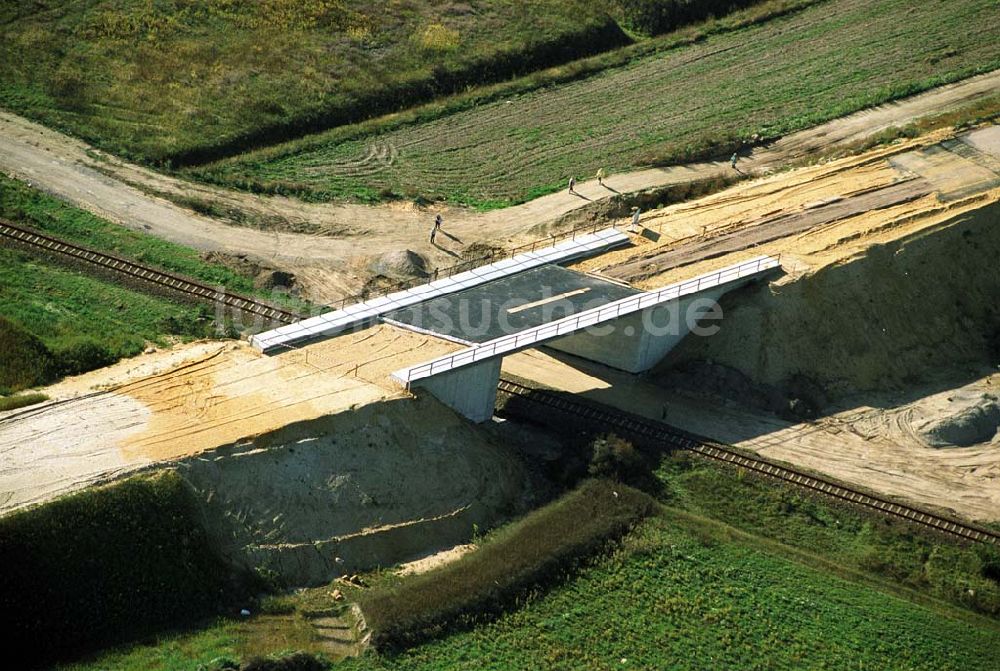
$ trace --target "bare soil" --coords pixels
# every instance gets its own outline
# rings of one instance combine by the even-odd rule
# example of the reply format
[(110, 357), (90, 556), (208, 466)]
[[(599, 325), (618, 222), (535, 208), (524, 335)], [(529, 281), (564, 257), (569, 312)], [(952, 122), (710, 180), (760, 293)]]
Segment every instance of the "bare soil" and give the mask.
[(270, 432), (294, 423), (353, 410), (365, 405), (406, 396), (388, 378), (390, 371), (453, 351), (458, 346), (384, 325), (276, 357), (264, 357), (246, 343), (195, 343), (172, 351), (134, 359), (60, 383), (46, 390), (53, 402), (0, 415), (0, 512), (32, 504), (129, 472), (177, 460)]

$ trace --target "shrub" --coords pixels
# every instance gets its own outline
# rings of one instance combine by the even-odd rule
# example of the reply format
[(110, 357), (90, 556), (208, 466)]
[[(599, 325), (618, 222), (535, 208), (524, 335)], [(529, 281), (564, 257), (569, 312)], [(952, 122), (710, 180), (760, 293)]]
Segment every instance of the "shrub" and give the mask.
[(653, 500), (639, 491), (603, 480), (590, 480), (557, 501), (542, 508), (504, 529), (475, 552), (444, 568), (408, 579), (398, 586), (374, 591), (362, 597), (360, 604), (372, 633), (371, 644), (382, 649), (392, 650), (412, 645), (450, 630), (470, 627), (521, 603), (534, 591), (562, 580), (584, 560), (601, 550), (608, 542), (618, 539), (653, 509)]
[(589, 475), (597, 477), (607, 477), (622, 481), (632, 480), (645, 470), (644, 458), (631, 443), (613, 434), (598, 437), (592, 444), (592, 456), (588, 469)]
[(70, 654), (127, 641), (216, 612), (232, 593), (229, 572), (209, 549), (208, 538), (200, 523), (191, 492), (177, 473), (168, 472), (150, 477), (135, 477), (111, 486), (88, 490), (0, 518), (0, 621), (7, 638), (6, 654), (12, 659), (33, 660), (39, 664)]
[(438, 23), (427, 25), (419, 34), (417, 40), (422, 48), (430, 51), (441, 52), (453, 51), (459, 47), (460, 41), (460, 36), (458, 32)]
[(982, 544), (977, 549), (980, 561), (980, 571), (982, 576), (1000, 585), (1000, 550), (997, 546)]
[(54, 379), (58, 374), (58, 367), (54, 361), (52, 354), (40, 339), (31, 334), (18, 324), (0, 316), (0, 387), (10, 392), (46, 384)]
[(67, 344), (60, 346), (54, 353), (54, 358), (59, 375), (67, 376), (79, 374), (107, 366), (115, 362), (119, 357), (107, 346), (89, 337), (81, 337), (71, 341)]
[(324, 671), (328, 668), (328, 664), (314, 656), (303, 652), (298, 652), (291, 655), (272, 659), (260, 658), (254, 658), (250, 660), (242, 667), (241, 671)]
[(759, 3), (763, 0), (617, 0), (617, 10), (623, 24), (630, 29), (648, 35), (656, 35), (668, 32), (683, 26), (715, 16), (722, 16), (738, 9)]
[(14, 396), (4, 397), (0, 397), (0, 411), (7, 411), (25, 407), (48, 400), (48, 396), (41, 393), (29, 393)]

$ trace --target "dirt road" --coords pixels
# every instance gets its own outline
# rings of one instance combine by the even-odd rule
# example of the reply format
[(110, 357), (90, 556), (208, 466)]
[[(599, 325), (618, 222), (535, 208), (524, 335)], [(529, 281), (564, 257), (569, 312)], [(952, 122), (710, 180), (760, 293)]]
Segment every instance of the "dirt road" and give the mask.
[[(594, 182), (578, 183), (575, 196), (564, 192), (546, 196), (516, 207), (486, 213), (443, 207), (447, 236), (438, 236), (439, 247), (433, 247), (427, 238), (434, 211), (407, 204), (369, 206), (354, 204), (308, 204), (281, 197), (264, 197), (185, 182), (97, 152), (84, 143), (5, 112), (0, 112), (0, 170), (108, 219), (193, 248), (243, 254), (297, 274), (310, 298), (325, 302), (353, 292), (371, 275), (367, 268), (373, 258), (390, 251), (411, 249), (428, 256), (433, 265), (451, 265), (471, 243), (510, 244), (538, 234), (533, 231), (559, 221), (565, 215), (620, 193), (631, 193), (731, 172), (728, 163), (713, 162), (643, 170), (611, 176), (605, 189)], [(903, 124), (925, 115), (958, 108), (1000, 90), (1000, 71), (995, 71), (888, 105), (857, 113), (789, 136), (740, 160), (739, 169), (751, 175), (760, 174), (808, 156), (811, 152), (848, 145), (891, 126)], [(179, 197), (201, 201), (221, 211), (239, 212), (247, 225), (238, 226), (194, 212), (167, 199)]]

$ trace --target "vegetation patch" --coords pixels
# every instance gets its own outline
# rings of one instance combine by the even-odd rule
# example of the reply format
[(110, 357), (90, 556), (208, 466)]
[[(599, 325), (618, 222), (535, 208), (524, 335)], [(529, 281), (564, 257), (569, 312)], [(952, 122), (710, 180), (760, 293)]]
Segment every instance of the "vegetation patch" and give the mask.
[(55, 4), (35, 0), (0, 5), (0, 101), (7, 107), (73, 133), (118, 154), (154, 161), (200, 161), (404, 108), (422, 100), (522, 74), (625, 44), (629, 39), (602, 6), (583, 0), (495, 0), (380, 2), (353, 0), (263, 0), (259, 2), (162, 0), (91, 0)]
[(584, 560), (605, 548), (608, 542), (620, 537), (652, 509), (652, 500), (644, 494), (623, 485), (592, 479), (558, 501), (534, 512), (499, 532), (475, 552), (446, 567), (364, 595), (360, 604), (372, 633), (372, 645), (382, 649), (398, 649), (454, 629), (468, 628), (521, 604), (533, 591), (564, 579)]
[(180, 303), (143, 293), (8, 249), (0, 249), (0, 345), (7, 345), (0, 349), (0, 387), (9, 392), (47, 384), (62, 376), (78, 374), (106, 366), (121, 358), (140, 354), (149, 342), (165, 345), (173, 339), (217, 337), (213, 312), (209, 306)]
[(0, 411), (6, 411), (18, 409), (43, 402), (49, 399), (47, 395), (40, 393), (27, 393), (10, 396), (0, 396)]
[(235, 597), (242, 587), (210, 549), (190, 491), (177, 473), (167, 472), (153, 476), (132, 478), (108, 487), (95, 488), (0, 518), (0, 589), (3, 626), (7, 636), (7, 652), (11, 658), (41, 664), (52, 659), (140, 637), (172, 626), (189, 625), (199, 618), (215, 614)]
[(18, 324), (0, 315), (0, 392), (7, 394), (27, 388), (44, 385), (54, 377), (58, 368), (54, 361), (51, 353), (42, 340)]
[(901, 139), (916, 138), (936, 130), (950, 127), (957, 131), (995, 122), (1000, 118), (1000, 95), (994, 95), (954, 110), (921, 118), (903, 126), (892, 126), (866, 139), (858, 141), (852, 145), (833, 150), (824, 155), (825, 158), (838, 158), (849, 155), (864, 153), (876, 147), (886, 145)]
[[(61, 257), (37, 257), (32, 253), (5, 248), (0, 249), (0, 395), (49, 383), (62, 376), (83, 373), (140, 353), (149, 342), (165, 346), (176, 339), (217, 337), (214, 309), (207, 304), (193, 304), (147, 293), (152, 288), (142, 283), (125, 286), (118, 277), (93, 276), (91, 267), (83, 264), (66, 267)], [(0, 216), (67, 241), (106, 251), (151, 266), (242, 293), (262, 295), (295, 310), (308, 310), (308, 304), (282, 292), (255, 290), (253, 274), (240, 274), (228, 265), (205, 260), (194, 250), (116, 225), (47, 195), (19, 181), (0, 175)]]
[(649, 41), (669, 45), (614, 68), (604, 69), (582, 79), (455, 110), (445, 108), (338, 129), (326, 135), (207, 166), (195, 172), (199, 178), (240, 188), (289, 193), (312, 199), (377, 199), (383, 194), (492, 207), (512, 204), (563, 185), (569, 176), (590, 177), (601, 167), (607, 172), (729, 154), (753, 133), (772, 138), (1000, 66), (1000, 43), (993, 38), (992, 27), (1000, 18), (996, 3), (988, 0), (953, 3), (912, 3), (905, 0), (829, 0), (765, 21), (706, 35), (692, 42), (675, 33)]
[(758, 3), (761, 0), (616, 0), (615, 3), (620, 20), (628, 29), (648, 35), (659, 35), (713, 16), (723, 16), (738, 8), (744, 7)]
[(880, 576), (883, 580), (1000, 619), (1000, 585), (993, 567), (1000, 566), (1000, 548), (983, 544), (963, 545), (882, 516), (866, 515), (853, 507), (841, 506), (790, 487), (782, 487), (739, 471), (706, 464), (684, 455), (664, 460), (656, 474), (663, 485), (661, 497), (672, 506), (727, 523), (746, 532), (815, 554), (849, 570)]
[[(1000, 642), (1000, 625), (969, 610), (973, 602), (948, 597), (924, 583), (906, 581), (906, 569), (931, 557), (929, 571), (966, 590), (989, 590), (989, 581), (1000, 581), (1000, 555), (983, 545), (956, 545), (949, 540), (914, 533), (909, 526), (868, 517), (819, 499), (806, 499), (798, 491), (696, 460), (670, 458), (656, 471), (662, 500), (669, 504), (602, 553), (593, 555), (566, 579), (530, 592), (496, 616), (473, 622), (474, 627), (440, 626), (427, 631), (438, 635), (402, 651), (396, 649), (338, 663), (337, 669), (462, 669), (472, 664), (486, 668), (705, 668), (708, 659), (716, 668), (898, 668), (961, 671), (992, 668), (991, 652)], [(202, 631), (114, 652), (72, 667), (73, 671), (137, 671), (149, 668), (186, 669), (224, 657), (238, 660), (293, 649), (314, 650), (291, 619), (267, 620), (267, 634), (248, 623), (221, 622)], [(433, 587), (452, 594), (453, 573), (445, 568), (423, 576), (399, 578), (388, 571), (368, 577), (377, 598), (406, 593), (411, 580), (434, 604)], [(330, 590), (343, 588), (348, 599), (368, 599), (364, 590), (335, 585), (282, 597), (274, 612), (331, 609)], [(611, 436), (594, 447), (594, 466), (606, 465), (605, 447), (613, 446), (613, 463), (630, 464), (636, 460), (618, 458), (631, 450)], [(860, 555), (883, 558), (884, 566), (852, 560)], [(512, 528), (496, 532), (496, 541), (505, 539)], [(246, 652), (249, 640), (257, 641), (255, 653)], [(583, 516), (571, 521), (568, 529), (589, 519)]]

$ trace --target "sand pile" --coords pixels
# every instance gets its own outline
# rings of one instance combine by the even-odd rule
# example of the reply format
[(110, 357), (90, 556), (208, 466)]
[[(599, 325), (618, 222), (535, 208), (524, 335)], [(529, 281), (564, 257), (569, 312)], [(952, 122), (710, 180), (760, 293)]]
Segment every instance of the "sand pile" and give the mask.
[(940, 448), (965, 447), (994, 442), (1000, 443), (1000, 401), (995, 395), (981, 393), (950, 395), (948, 412), (942, 416), (936, 414), (929, 417), (912, 420), (915, 428), (928, 446)]

